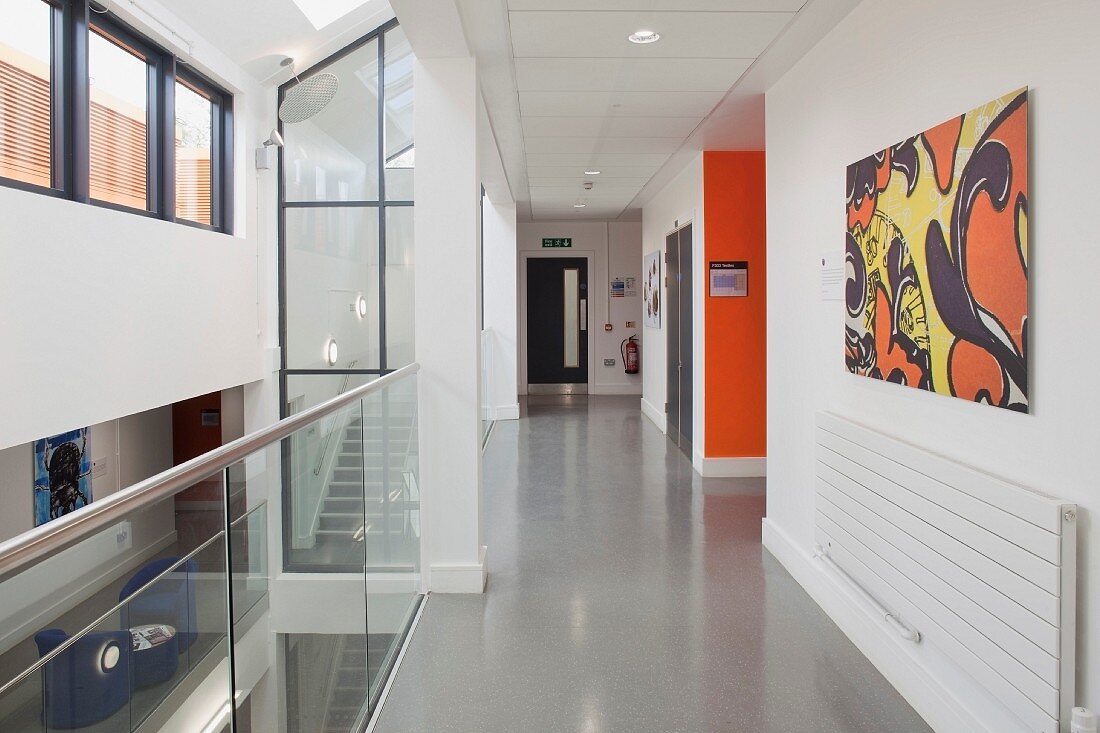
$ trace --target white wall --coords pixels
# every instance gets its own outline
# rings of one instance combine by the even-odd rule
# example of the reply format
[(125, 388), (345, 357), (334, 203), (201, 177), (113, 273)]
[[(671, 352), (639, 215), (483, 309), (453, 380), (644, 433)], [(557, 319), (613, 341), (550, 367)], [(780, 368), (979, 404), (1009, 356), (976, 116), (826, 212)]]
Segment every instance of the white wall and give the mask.
[[(526, 271), (522, 258), (534, 256), (591, 257), (592, 266), (588, 275), (589, 299), (590, 358), (589, 389), (591, 394), (641, 394), (642, 376), (625, 374), (620, 351), (621, 341), (631, 335), (640, 337), (643, 355), (646, 350), (642, 325), (641, 272), (641, 222), (584, 222), (552, 221), (548, 222), (525, 222), (518, 225), (518, 248), (520, 253), (518, 330), (519, 334), (519, 393), (527, 394), (527, 372), (526, 349), (527, 340), (526, 295)], [(636, 281), (637, 296), (610, 300), (610, 320), (608, 306), (609, 281), (619, 277), (633, 277)], [(572, 249), (542, 249), (543, 237), (572, 237)], [(612, 358), (616, 361), (614, 367), (604, 367), (603, 360)], [(604, 323), (612, 322), (613, 330), (609, 333), (604, 331)], [(626, 321), (634, 321), (637, 327), (627, 328)]]
[(482, 593), (486, 578), (485, 552), (482, 539), (481, 508), (480, 340), (479, 291), (481, 280), (480, 241), (480, 181), (477, 144), (477, 70), (474, 58), (421, 58), (415, 63), (417, 151), (414, 206), (417, 237), (415, 311), (416, 341), (420, 365), (418, 401), (421, 487), (424, 504), (424, 553), (432, 591)]
[[(703, 446), (703, 398), (704, 341), (702, 337), (704, 280), (703, 245), (703, 157), (699, 152), (671, 182), (643, 206), (642, 256), (654, 251), (662, 252), (662, 283), (666, 269), (664, 260), (665, 238), (672, 231), (690, 221), (693, 225), (693, 253), (694, 279), (693, 319), (695, 328), (693, 378), (693, 446)], [(646, 347), (642, 352), (642, 373), (643, 381), (642, 402), (643, 412), (664, 431), (667, 382), (667, 308), (662, 308), (660, 329), (644, 328)], [(667, 304), (667, 288), (662, 287), (661, 302)]]
[[(90, 426), (89, 445), (92, 460), (104, 467), (93, 474), (92, 487), (93, 501), (97, 501), (173, 466), (172, 447), (172, 406), (166, 406)], [(0, 533), (0, 543), (33, 528), (33, 477), (34, 467), (33, 442), (0, 449)]]
[[(1100, 709), (1100, 545), (1094, 515), (1100, 508), (1095, 462), (1100, 392), (1091, 387), (1100, 358), (1100, 342), (1096, 338), (1095, 274), (1100, 268), (1100, 234), (1091, 216), (1096, 204), (1100, 150), (1093, 143), (1100, 114), (1100, 47), (1094, 36), (1100, 25), (1100, 4), (1089, 0), (881, 0), (863, 2), (767, 93), (768, 239), (768, 521), (804, 553), (812, 546), (814, 515), (813, 448), (814, 412), (827, 409), (907, 441), (1019, 483), (1079, 503), (1078, 701)], [(821, 251), (843, 247), (846, 166), (855, 160), (1023, 85), (1031, 86), (1031, 319), (1032, 415), (1022, 415), (849, 375), (842, 364), (843, 302), (819, 300), (817, 262)], [(955, 701), (974, 707), (991, 727), (996, 715), (992, 707), (957, 687)], [(914, 702), (926, 714), (938, 707), (925, 698)]]
[[(270, 213), (257, 205), (252, 149), (274, 124), (274, 99), (228, 58), (154, 0), (146, 0), (138, 13), (126, 3), (115, 3), (111, 10), (155, 41), (177, 53), (235, 95), (235, 225), (232, 237), (144, 217), (0, 187), (0, 314), (0, 339), (4, 354), (0, 367), (5, 417), (0, 423), (0, 447), (6, 447), (264, 377), (263, 350), (276, 336), (264, 327), (257, 284), (260, 220)], [(163, 24), (176, 30), (178, 35), (165, 34)]]
[(519, 419), (518, 393), (517, 268), (517, 239), (516, 206), (514, 202), (496, 203), (486, 196), (483, 200), (483, 315), (484, 327), (491, 332), (491, 353), (482, 355), (483, 369), (486, 361), (492, 364), (489, 390), (483, 399), (489, 410), (491, 419)]

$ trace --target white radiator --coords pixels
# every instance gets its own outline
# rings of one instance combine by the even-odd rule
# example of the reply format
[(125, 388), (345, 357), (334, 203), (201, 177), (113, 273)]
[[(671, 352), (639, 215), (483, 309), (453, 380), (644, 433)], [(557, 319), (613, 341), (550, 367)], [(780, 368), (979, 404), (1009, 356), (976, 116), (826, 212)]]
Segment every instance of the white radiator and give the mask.
[(894, 627), (913, 643), (933, 645), (1015, 714), (1026, 729), (1048, 733), (1067, 732), (1074, 697), (1076, 586), (1076, 505), (1030, 491), (827, 413), (818, 413), (816, 433), (816, 540), (827, 557), (887, 612)]

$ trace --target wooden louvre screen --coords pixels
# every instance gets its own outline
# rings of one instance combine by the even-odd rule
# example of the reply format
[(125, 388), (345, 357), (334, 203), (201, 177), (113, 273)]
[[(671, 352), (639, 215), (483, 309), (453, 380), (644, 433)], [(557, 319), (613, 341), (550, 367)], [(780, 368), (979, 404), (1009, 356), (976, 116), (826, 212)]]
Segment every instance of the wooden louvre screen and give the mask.
[(51, 186), (51, 98), (49, 81), (7, 61), (0, 60), (0, 176), (46, 187)]
[[(48, 68), (37, 73), (0, 57), (0, 176), (44, 187), (52, 186), (51, 88)], [(90, 110), (90, 193), (92, 198), (138, 209), (148, 208), (148, 129), (144, 111), (121, 102), (93, 101)], [(183, 147), (177, 140), (176, 157), (176, 217), (212, 226), (212, 184), (211, 151), (208, 147)]]

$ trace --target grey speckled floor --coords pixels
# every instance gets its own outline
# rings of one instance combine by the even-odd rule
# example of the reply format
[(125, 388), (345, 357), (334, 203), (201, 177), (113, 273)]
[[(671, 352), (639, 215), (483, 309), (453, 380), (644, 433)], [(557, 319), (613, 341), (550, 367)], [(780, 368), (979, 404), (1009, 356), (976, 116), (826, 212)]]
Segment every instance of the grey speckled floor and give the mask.
[(377, 732), (456, 731), (701, 732), (705, 731), (871, 733), (930, 730), (760, 544), (760, 521), (764, 511), (763, 480), (700, 480), (688, 463), (639, 412), (637, 398), (594, 397), (563, 403), (553, 398), (530, 404), (525, 420), (496, 424), (485, 457), (485, 506), (490, 568), (489, 588), (484, 596), (432, 596), (379, 718)]

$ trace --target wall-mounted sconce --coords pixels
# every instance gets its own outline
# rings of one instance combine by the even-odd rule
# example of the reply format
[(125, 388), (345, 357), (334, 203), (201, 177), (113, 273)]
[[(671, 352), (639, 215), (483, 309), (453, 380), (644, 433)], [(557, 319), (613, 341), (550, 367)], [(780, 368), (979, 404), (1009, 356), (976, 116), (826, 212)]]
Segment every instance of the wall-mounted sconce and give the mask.
[(273, 129), (270, 134), (267, 140), (264, 141), (261, 146), (256, 149), (256, 166), (257, 170), (266, 170), (272, 168), (272, 153), (273, 149), (284, 147), (284, 139), (277, 129)]
[(324, 346), (324, 357), (329, 367), (331, 367), (336, 365), (338, 358), (338, 347), (334, 338), (329, 337)]
[(359, 317), (361, 319), (366, 317), (368, 310), (368, 304), (366, 299), (361, 293), (357, 297), (355, 304), (355, 310)]

